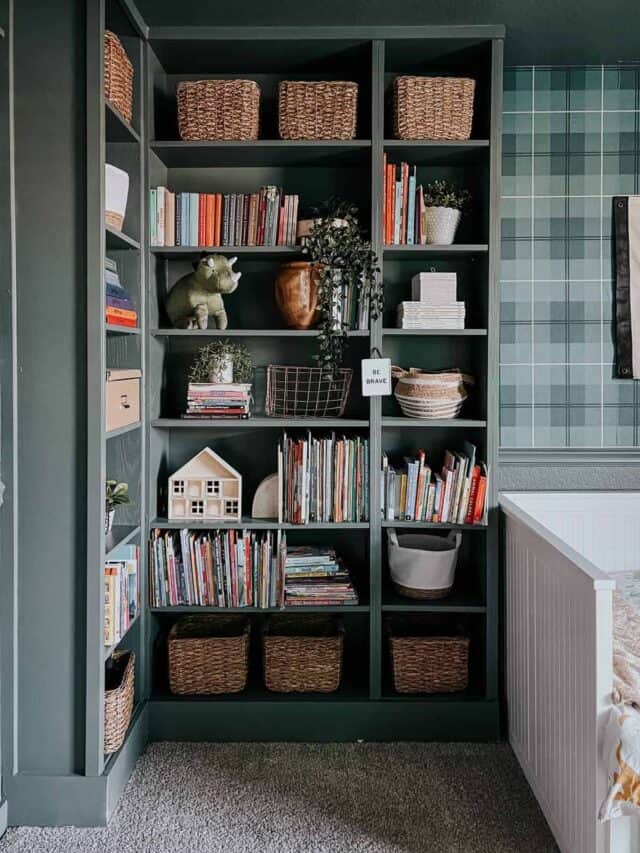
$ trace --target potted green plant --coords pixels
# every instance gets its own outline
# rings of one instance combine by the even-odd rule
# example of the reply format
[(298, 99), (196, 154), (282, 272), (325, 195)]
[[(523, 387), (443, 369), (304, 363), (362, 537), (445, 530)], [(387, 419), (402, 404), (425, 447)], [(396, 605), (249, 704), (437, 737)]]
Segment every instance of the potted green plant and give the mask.
[(106, 491), (105, 489), (106, 501), (105, 534), (109, 534), (112, 530), (116, 507), (131, 504), (131, 500), (128, 491), (128, 484), (111, 479), (106, 481)]
[(244, 344), (236, 343), (228, 339), (222, 338), (200, 348), (197, 353), (191, 365), (189, 373), (189, 382), (194, 383), (246, 383), (250, 381), (252, 369), (252, 360), (250, 352)]
[(323, 220), (331, 220), (336, 227), (344, 227), (348, 216), (357, 217), (358, 210), (356, 206), (336, 196), (332, 196), (318, 204), (309, 205), (303, 209), (298, 221), (297, 234), (300, 243), (304, 246), (315, 224)]
[(449, 245), (453, 243), (462, 213), (469, 203), (471, 195), (465, 190), (460, 190), (454, 185), (445, 180), (435, 180), (425, 187), (424, 192), (425, 209), (424, 214), (424, 229), (427, 244)]
[(334, 375), (343, 363), (349, 326), (342, 318), (343, 301), (348, 290), (352, 288), (361, 305), (368, 306), (369, 317), (375, 319), (380, 315), (383, 305), (383, 292), (379, 274), (378, 260), (370, 242), (360, 228), (356, 216), (358, 208), (342, 203), (340, 218), (330, 214), (337, 212), (335, 206), (327, 217), (316, 219), (302, 252), (309, 256), (317, 270), (316, 281), (317, 290), (318, 340), (319, 351), (315, 359), (326, 375)]

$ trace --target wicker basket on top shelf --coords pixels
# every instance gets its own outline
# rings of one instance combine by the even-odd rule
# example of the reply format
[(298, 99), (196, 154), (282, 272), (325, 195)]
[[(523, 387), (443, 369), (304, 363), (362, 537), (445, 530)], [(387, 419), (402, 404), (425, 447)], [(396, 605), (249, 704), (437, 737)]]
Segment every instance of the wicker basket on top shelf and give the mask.
[(336, 81), (308, 82), (295, 81), (282, 81), (279, 85), (279, 132), (282, 139), (299, 140), (349, 140), (354, 138), (356, 133), (358, 86), (356, 82)]
[(208, 695), (240, 692), (245, 688), (247, 680), (250, 624), (246, 617), (234, 614), (220, 615), (185, 616), (172, 626), (168, 639), (168, 661), (170, 689), (172, 693), (181, 695), (196, 694)]
[(177, 94), (178, 125), (180, 138), (185, 141), (249, 141), (258, 139), (259, 128), (260, 86), (253, 80), (201, 80), (199, 81), (183, 81), (178, 84)]
[(106, 664), (104, 703), (104, 754), (109, 755), (117, 751), (124, 741), (131, 719), (134, 702), (135, 674), (135, 654), (131, 651), (120, 651), (113, 654)]
[(400, 76), (393, 81), (393, 105), (394, 135), (400, 139), (451, 140), (466, 140), (470, 138), (472, 129), (475, 80), (467, 78)]
[(127, 122), (131, 124), (133, 109), (133, 66), (120, 40), (113, 32), (106, 30), (104, 36), (104, 92), (106, 100), (120, 113)]
[(274, 417), (341, 417), (344, 413), (349, 394), (353, 371), (349, 368), (343, 368), (336, 371), (334, 376), (329, 376), (322, 368), (294, 367), (275, 365), (268, 365), (265, 410), (267, 416)]

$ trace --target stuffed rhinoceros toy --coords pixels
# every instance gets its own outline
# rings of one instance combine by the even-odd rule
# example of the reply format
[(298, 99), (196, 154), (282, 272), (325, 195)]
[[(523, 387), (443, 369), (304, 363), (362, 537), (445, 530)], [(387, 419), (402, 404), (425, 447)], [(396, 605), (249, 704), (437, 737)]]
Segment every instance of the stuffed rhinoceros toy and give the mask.
[(166, 303), (166, 310), (173, 327), (189, 329), (206, 329), (208, 325), (208, 316), (213, 317), (216, 327), (223, 330), (227, 328), (228, 320), (221, 294), (229, 294), (236, 290), (242, 272), (233, 272), (233, 264), (237, 261), (237, 257), (227, 258), (221, 255), (203, 253), (198, 262), (194, 264), (194, 272), (184, 276), (175, 283), (168, 296)]

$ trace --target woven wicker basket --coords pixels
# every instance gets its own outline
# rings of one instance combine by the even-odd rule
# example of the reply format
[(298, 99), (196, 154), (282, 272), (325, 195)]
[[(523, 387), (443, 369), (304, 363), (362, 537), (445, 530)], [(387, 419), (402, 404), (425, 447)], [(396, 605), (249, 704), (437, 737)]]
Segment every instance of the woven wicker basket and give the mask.
[(135, 672), (135, 654), (131, 651), (114, 652), (107, 664), (104, 700), (104, 753), (108, 755), (117, 751), (121, 746), (125, 738), (130, 723), (134, 702)]
[(341, 417), (344, 413), (349, 394), (353, 371), (349, 368), (339, 369), (333, 379), (327, 376), (323, 368), (296, 367), (268, 365), (267, 374), (265, 409), (266, 415), (272, 417)]
[(133, 89), (133, 67), (120, 40), (113, 32), (106, 30), (104, 36), (104, 92), (106, 100), (121, 114), (126, 121), (130, 123), (132, 119)]
[(460, 634), (445, 636), (426, 636), (422, 630), (412, 623), (393, 623), (389, 620), (384, 624), (389, 639), (394, 689), (401, 693), (450, 693), (466, 690), (468, 683), (469, 638)]
[(240, 692), (245, 688), (247, 679), (250, 624), (246, 617), (233, 615), (196, 615), (182, 618), (171, 627), (168, 640), (169, 680), (171, 691), (175, 694), (219, 694)]
[(281, 139), (318, 140), (349, 140), (355, 137), (356, 130), (358, 83), (343, 81), (317, 82), (284, 81), (279, 84), (279, 131)]
[(263, 660), (265, 684), (268, 690), (281, 693), (302, 692), (335, 692), (340, 686), (342, 664), (344, 627), (337, 620), (321, 616), (314, 617), (308, 614), (303, 616), (274, 616), (266, 625), (263, 638)]
[(178, 84), (177, 91), (178, 126), (181, 139), (187, 141), (223, 140), (234, 141), (257, 140), (259, 131), (260, 86), (253, 80), (203, 80), (201, 81), (183, 81)]
[(393, 88), (394, 110), (394, 133), (398, 139), (463, 140), (470, 138), (472, 127), (475, 80), (467, 78), (400, 76), (395, 79)]

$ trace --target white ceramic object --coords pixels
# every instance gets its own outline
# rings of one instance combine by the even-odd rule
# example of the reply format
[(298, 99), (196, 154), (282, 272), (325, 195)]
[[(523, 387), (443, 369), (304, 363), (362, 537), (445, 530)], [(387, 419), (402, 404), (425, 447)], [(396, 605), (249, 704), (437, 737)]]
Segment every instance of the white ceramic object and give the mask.
[(233, 361), (231, 356), (226, 356), (224, 360), (217, 369), (215, 369), (210, 372), (208, 381), (211, 383), (233, 383)]
[(425, 211), (426, 240), (427, 244), (446, 245), (451, 245), (454, 241), (455, 235), (461, 216), (461, 211), (452, 208), (440, 207), (428, 207)]
[(391, 579), (400, 593), (406, 588), (412, 597), (436, 598), (445, 596), (453, 585), (458, 554), (462, 536), (451, 532), (447, 538), (424, 534), (399, 534), (392, 528), (387, 530), (388, 542), (388, 556)]
[(274, 473), (264, 478), (261, 482), (256, 490), (253, 501), (251, 514), (252, 518), (267, 519), (273, 519), (278, 517), (278, 474)]
[(129, 187), (129, 175), (124, 171), (110, 164), (105, 164), (105, 217), (108, 225), (114, 227), (118, 230), (122, 230), (126, 210)]
[(115, 515), (115, 509), (109, 510), (107, 508), (105, 518), (105, 535), (111, 533), (113, 526)]

